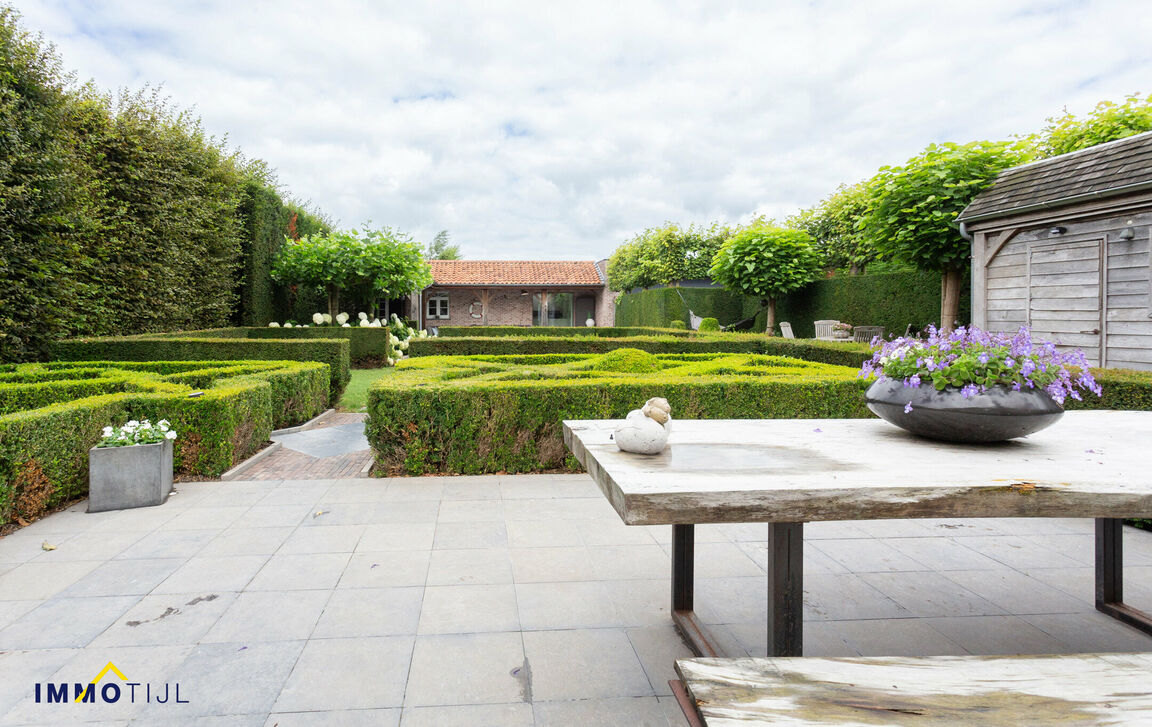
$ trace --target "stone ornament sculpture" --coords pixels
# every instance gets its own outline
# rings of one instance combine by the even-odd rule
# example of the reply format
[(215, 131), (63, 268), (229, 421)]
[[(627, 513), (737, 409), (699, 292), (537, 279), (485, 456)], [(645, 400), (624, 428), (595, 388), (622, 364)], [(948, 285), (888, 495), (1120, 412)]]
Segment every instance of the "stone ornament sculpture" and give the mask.
[(665, 398), (650, 398), (642, 408), (630, 411), (626, 418), (614, 431), (613, 438), (619, 449), (623, 451), (644, 454), (656, 454), (662, 451), (666, 445), (670, 430), (671, 417), (669, 404)]

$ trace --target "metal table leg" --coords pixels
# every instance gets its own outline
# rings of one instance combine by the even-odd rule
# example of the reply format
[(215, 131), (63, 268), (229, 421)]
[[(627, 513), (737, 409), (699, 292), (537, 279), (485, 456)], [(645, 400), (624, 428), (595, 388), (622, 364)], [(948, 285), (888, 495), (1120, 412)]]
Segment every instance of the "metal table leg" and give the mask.
[(1123, 520), (1114, 518), (1096, 518), (1095, 523), (1096, 542), (1095, 552), (1096, 609), (1148, 634), (1152, 634), (1152, 616), (1123, 602)]
[(768, 614), (767, 653), (768, 657), (783, 656), (801, 656), (803, 652), (803, 522), (768, 523)]

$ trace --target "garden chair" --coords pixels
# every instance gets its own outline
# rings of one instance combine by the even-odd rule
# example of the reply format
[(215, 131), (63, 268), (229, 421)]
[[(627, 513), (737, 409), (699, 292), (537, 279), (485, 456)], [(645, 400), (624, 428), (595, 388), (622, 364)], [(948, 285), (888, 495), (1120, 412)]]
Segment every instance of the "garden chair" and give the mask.
[(794, 339), (795, 337), (792, 327), (790, 322), (780, 322), (780, 328), (782, 337), (787, 338)]
[(815, 330), (815, 339), (820, 340), (831, 341), (836, 340), (833, 335), (833, 326), (840, 322), (836, 320), (818, 320), (814, 322)]

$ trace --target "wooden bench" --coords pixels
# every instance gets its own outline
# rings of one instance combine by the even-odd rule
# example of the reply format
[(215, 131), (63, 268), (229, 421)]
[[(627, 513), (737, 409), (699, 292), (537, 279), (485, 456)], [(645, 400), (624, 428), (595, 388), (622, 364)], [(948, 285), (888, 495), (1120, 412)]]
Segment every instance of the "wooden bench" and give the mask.
[(1152, 654), (1085, 654), (1065, 656), (998, 656), (814, 658), (701, 658), (676, 660), (679, 681), (669, 682), (690, 724), (711, 727), (746, 727), (753, 724), (830, 725), (982, 725), (1001, 727), (1040, 727), (1050, 725), (1152, 725)]

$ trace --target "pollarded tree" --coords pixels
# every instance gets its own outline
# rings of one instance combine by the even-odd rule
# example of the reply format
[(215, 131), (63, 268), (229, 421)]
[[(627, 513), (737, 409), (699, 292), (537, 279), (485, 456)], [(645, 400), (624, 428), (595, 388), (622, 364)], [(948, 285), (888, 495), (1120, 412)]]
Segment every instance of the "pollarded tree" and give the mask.
[(423, 247), (404, 234), (387, 227), (375, 230), (365, 227), (360, 238), (362, 245), (357, 269), (360, 281), (357, 287), (369, 306), (372, 316), (376, 316), (377, 301), (382, 298), (394, 299), (428, 287), (433, 281), (429, 264), (425, 260)]
[(1002, 170), (1026, 161), (1028, 152), (1024, 143), (979, 141), (961, 145), (950, 143), (931, 145), (900, 167), (883, 167), (869, 183), (869, 208), (860, 222), (864, 235), (883, 256), (913, 265), (920, 270), (941, 272), (941, 330), (950, 331), (958, 317), (960, 288), (970, 257), (970, 243), (959, 234), (954, 220), (978, 193), (988, 187)]
[(362, 281), (363, 276), (360, 271), (363, 242), (357, 238), (353, 232), (338, 231), (329, 234), (307, 235), (297, 240), (286, 238), (285, 243), (278, 252), (271, 273), (273, 279), (280, 283), (322, 288), (327, 292), (329, 314), (335, 317), (340, 311), (340, 292)]
[(818, 278), (823, 268), (823, 258), (814, 247), (808, 234), (800, 230), (788, 229), (765, 223), (761, 223), (743, 230), (724, 243), (716, 254), (710, 271), (712, 279), (733, 293), (760, 298), (767, 311), (766, 332), (771, 333), (775, 326), (775, 311), (777, 298), (797, 290)]

